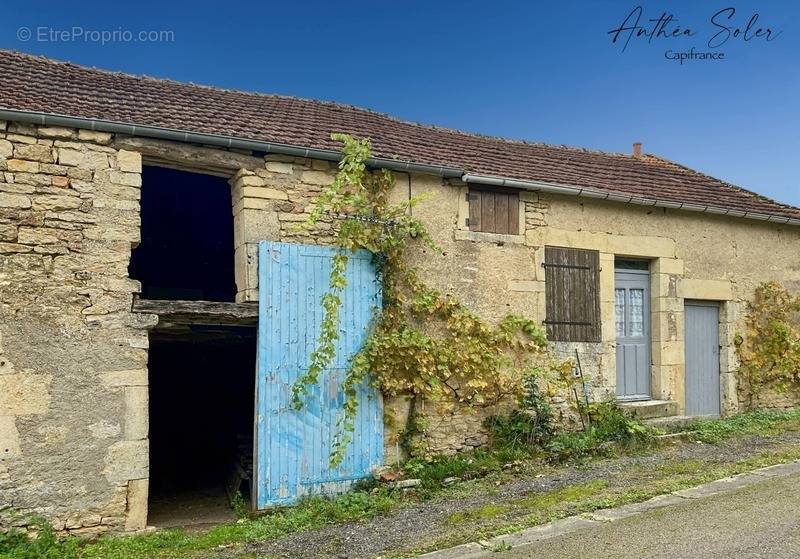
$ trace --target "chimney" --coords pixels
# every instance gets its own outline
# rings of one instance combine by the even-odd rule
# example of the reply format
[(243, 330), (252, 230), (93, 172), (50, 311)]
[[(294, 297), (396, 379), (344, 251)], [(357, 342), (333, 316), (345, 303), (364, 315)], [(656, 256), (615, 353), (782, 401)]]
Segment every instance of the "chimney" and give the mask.
[(633, 145), (633, 157), (641, 157), (642, 153), (641, 146), (642, 148), (642, 146), (641, 142), (634, 142)]

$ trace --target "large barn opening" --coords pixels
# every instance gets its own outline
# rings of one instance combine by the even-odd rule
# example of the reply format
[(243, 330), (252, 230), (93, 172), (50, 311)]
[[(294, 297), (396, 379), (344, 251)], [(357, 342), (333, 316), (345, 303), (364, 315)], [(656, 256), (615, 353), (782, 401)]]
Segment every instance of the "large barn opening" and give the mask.
[(141, 299), (231, 301), (235, 299), (233, 222), (230, 187), (226, 179), (209, 175), (151, 166), (144, 166), (142, 174), (141, 203), (141, 243), (132, 253), (129, 271), (129, 276), (142, 282)]
[(252, 473), (253, 417), (255, 392), (256, 328), (241, 326), (213, 326), (196, 324), (152, 330), (150, 336), (149, 360), (150, 412), (150, 496), (148, 524), (159, 527), (207, 525), (235, 519), (232, 503), (238, 493), (246, 504), (250, 499)]
[(157, 527), (194, 526), (235, 519), (231, 503), (240, 495), (244, 503), (249, 502), (251, 489), (256, 346), (256, 311), (252, 305), (234, 303), (236, 292), (234, 276), (234, 236), (230, 186), (225, 178), (155, 166), (144, 166), (142, 176), (141, 205), (141, 243), (132, 253), (128, 275), (142, 282), (141, 297), (134, 303), (134, 311), (159, 314), (159, 323), (151, 330), (148, 362), (149, 390), (150, 485), (148, 523)]

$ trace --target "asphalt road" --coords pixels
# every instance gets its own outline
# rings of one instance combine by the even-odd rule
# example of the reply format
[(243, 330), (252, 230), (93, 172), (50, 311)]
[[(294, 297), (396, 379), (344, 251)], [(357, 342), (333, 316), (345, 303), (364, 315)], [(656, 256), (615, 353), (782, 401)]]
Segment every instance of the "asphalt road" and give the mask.
[(800, 473), (788, 477), (771, 478), (736, 492), (683, 502), (675, 505), (542, 541), (531, 545), (492, 555), (504, 559), (534, 558), (539, 559), (606, 559), (682, 558), (701, 559), (753, 559), (758, 558), (781, 559), (800, 558)]

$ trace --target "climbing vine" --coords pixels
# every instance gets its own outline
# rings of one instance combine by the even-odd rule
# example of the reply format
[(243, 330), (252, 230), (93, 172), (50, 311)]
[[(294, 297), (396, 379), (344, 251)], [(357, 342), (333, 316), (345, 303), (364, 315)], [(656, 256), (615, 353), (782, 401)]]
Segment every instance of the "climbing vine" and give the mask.
[(367, 381), (375, 383), (388, 395), (407, 393), (445, 404), (488, 405), (511, 395), (520, 395), (525, 377), (540, 373), (540, 358), (547, 344), (544, 332), (534, 321), (517, 315), (508, 315), (495, 326), (490, 326), (454, 297), (426, 285), (417, 269), (410, 265), (406, 253), (414, 245), (440, 252), (423, 223), (409, 211), (419, 202), (418, 197), (391, 204), (388, 197), (395, 181), (389, 170), (370, 171), (365, 164), (371, 153), (370, 141), (335, 133), (332, 138), (343, 143), (343, 154), (335, 180), (318, 197), (304, 226), (311, 228), (325, 216), (342, 217), (336, 238), (339, 251), (333, 260), (328, 292), (322, 298), (324, 314), (315, 350), (311, 354), (309, 367), (293, 386), (293, 404), (299, 409), (310, 386), (317, 384), (321, 372), (333, 361), (339, 333), (339, 311), (342, 293), (347, 283), (345, 273), (350, 254), (356, 249), (365, 249), (372, 253), (378, 264), (383, 284), (383, 310), (375, 316), (366, 343), (352, 359), (342, 387), (345, 397), (331, 454), (331, 465), (341, 464), (351, 439), (358, 407), (358, 386)]
[(745, 320), (746, 329), (745, 334), (736, 336), (737, 352), (740, 360), (739, 379), (743, 382), (748, 393), (749, 405), (751, 409), (758, 394), (767, 388), (800, 393), (800, 294), (793, 294), (775, 282), (761, 284), (756, 290), (753, 301), (748, 305), (748, 313)]

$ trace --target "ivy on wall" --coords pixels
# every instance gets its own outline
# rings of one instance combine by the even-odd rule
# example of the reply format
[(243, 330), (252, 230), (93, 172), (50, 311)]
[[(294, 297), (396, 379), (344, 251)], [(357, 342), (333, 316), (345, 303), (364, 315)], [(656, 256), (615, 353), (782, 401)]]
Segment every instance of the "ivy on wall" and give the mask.
[(746, 329), (744, 334), (737, 334), (736, 339), (737, 352), (740, 362), (738, 376), (747, 391), (749, 409), (753, 408), (756, 403), (758, 395), (766, 389), (772, 389), (800, 394), (800, 294), (793, 294), (776, 282), (768, 282), (760, 285), (755, 291), (754, 299), (748, 306), (748, 311), (745, 321)]
[(325, 214), (344, 217), (335, 240), (340, 249), (333, 261), (328, 292), (321, 298), (324, 314), (316, 347), (310, 357), (310, 366), (293, 387), (293, 404), (300, 409), (309, 386), (316, 384), (322, 371), (331, 363), (335, 355), (342, 292), (347, 282), (345, 272), (350, 253), (358, 248), (370, 251), (378, 262), (383, 284), (383, 309), (375, 318), (364, 346), (353, 358), (343, 383), (344, 403), (331, 453), (331, 465), (340, 464), (351, 440), (358, 408), (357, 387), (368, 379), (378, 385), (386, 395), (411, 394), (435, 402), (476, 406), (495, 403), (509, 396), (521, 394), (525, 378), (550, 373), (543, 358), (547, 344), (544, 332), (534, 321), (518, 315), (509, 315), (493, 326), (486, 323), (454, 297), (427, 286), (416, 268), (409, 266), (404, 252), (413, 244), (421, 244), (440, 253), (424, 224), (409, 211), (420, 199), (414, 198), (395, 204), (389, 203), (388, 195), (396, 181), (389, 170), (369, 171), (365, 162), (370, 157), (371, 145), (369, 139), (355, 139), (345, 134), (333, 134), (332, 138), (343, 143), (343, 154), (335, 180), (317, 198), (305, 225), (312, 228)]

